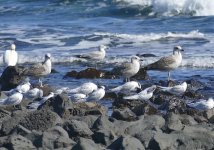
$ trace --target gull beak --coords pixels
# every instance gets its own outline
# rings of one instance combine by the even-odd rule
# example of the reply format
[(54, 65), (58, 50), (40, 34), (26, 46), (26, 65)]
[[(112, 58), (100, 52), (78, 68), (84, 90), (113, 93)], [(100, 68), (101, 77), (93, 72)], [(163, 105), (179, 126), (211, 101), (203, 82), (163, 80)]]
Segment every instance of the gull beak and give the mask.
[(184, 51), (184, 49), (179, 50), (182, 51)]
[(140, 61), (144, 61), (141, 57), (140, 60)]

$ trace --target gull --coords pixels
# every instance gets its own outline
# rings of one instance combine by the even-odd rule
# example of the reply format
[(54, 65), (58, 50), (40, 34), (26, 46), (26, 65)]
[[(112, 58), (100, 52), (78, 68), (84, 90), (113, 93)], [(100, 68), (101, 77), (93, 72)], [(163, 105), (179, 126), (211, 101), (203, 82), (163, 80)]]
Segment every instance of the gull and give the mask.
[(134, 81), (130, 81), (128, 82), (127, 82), (124, 84), (112, 89), (110, 89), (111, 92), (120, 93), (128, 94), (132, 92), (135, 92), (139, 89), (141, 89), (141, 84), (138, 82)]
[(11, 95), (4, 99), (1, 99), (0, 102), (0, 106), (6, 106), (13, 105), (14, 106), (20, 104), (23, 98), (23, 95), (21, 91), (17, 89), (16, 88), (16, 92), (15, 92)]
[(156, 85), (154, 85), (145, 89), (139, 93), (131, 96), (127, 96), (123, 97), (123, 99), (134, 100), (145, 100), (143, 101), (148, 100), (151, 98), (152, 98), (154, 90), (155, 92), (156, 86)]
[(87, 97), (85, 94), (79, 93), (74, 93), (76, 94), (72, 94), (70, 97), (72, 101), (77, 102), (85, 102)]
[(52, 92), (51, 91), (49, 95), (44, 97), (39, 101), (34, 102), (32, 103), (27, 106), (28, 109), (36, 109), (41, 105), (47, 101), (49, 99), (53, 97), (54, 97), (55, 94)]
[(93, 101), (98, 101), (102, 99), (105, 95), (105, 87), (104, 86), (100, 86), (100, 88), (97, 88), (99, 89), (93, 91), (92, 93), (88, 95), (87, 101), (90, 101), (88, 102)]
[(25, 96), (30, 99), (42, 98), (43, 96), (43, 90), (36, 88), (34, 88), (30, 90), (23, 96)]
[(158, 86), (158, 89), (159, 87), (161, 91), (167, 92), (172, 94), (180, 96), (178, 95), (182, 95), (186, 92), (187, 88), (187, 84), (188, 83), (184, 82), (182, 84), (171, 87), (166, 87)]
[(90, 52), (88, 53), (83, 54), (79, 55), (77, 55), (77, 57), (82, 58), (94, 60), (103, 60), (105, 58), (106, 52), (105, 50), (108, 48), (104, 45), (100, 45), (99, 48), (99, 50)]
[(168, 82), (170, 79), (170, 71), (175, 69), (179, 67), (181, 64), (182, 60), (182, 56), (181, 51), (184, 51), (181, 46), (175, 46), (173, 50), (173, 54), (169, 56), (163, 57), (159, 60), (145, 67), (148, 70), (152, 70), (167, 71), (168, 73)]
[(40, 77), (45, 76), (51, 73), (51, 65), (52, 67), (51, 62), (51, 56), (48, 52), (45, 56), (45, 58), (44, 62), (36, 64), (32, 66), (26, 70), (25, 70), (24, 74), (30, 76), (39, 77), (39, 82), (41, 87), (43, 87), (42, 80), (41, 81)]
[(199, 110), (206, 110), (214, 108), (214, 102), (213, 98), (209, 98), (208, 100), (201, 100), (197, 102), (191, 103), (187, 103), (188, 106)]
[(18, 55), (16, 51), (15, 52), (16, 47), (15, 44), (11, 44), (11, 49), (10, 50), (6, 50), (3, 58), (4, 63), (8, 66), (16, 66), (18, 59)]
[(140, 68), (140, 60), (141, 60), (138, 56), (134, 56), (131, 58), (131, 62), (127, 62), (122, 64), (121, 69), (120, 67), (122, 75), (126, 78), (126, 82), (130, 81), (130, 77), (131, 77), (138, 73), (138, 72)]
[(67, 93), (79, 93), (87, 95), (91, 93), (95, 90), (97, 90), (98, 86), (97, 88), (97, 85), (91, 82), (86, 82), (88, 83), (85, 83), (78, 87), (73, 89), (66, 90)]

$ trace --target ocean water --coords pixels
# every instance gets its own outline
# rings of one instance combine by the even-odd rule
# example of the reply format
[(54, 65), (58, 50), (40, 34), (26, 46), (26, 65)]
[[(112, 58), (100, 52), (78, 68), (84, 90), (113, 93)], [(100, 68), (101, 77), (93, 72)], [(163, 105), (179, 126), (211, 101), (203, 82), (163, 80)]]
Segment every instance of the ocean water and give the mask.
[[(108, 80), (103, 79), (91, 80), (84, 79), (78, 80), (70, 78), (63, 79), (64, 74), (71, 70), (81, 70), (94, 65), (93, 62), (87, 62), (86, 60), (75, 58), (74, 55), (94, 50), (101, 44), (105, 44), (111, 48), (107, 52), (106, 58), (102, 63), (102, 69), (111, 69), (112, 67), (129, 60), (132, 55), (150, 53), (159, 57), (147, 58), (142, 62), (142, 66), (146, 65), (153, 62), (163, 56), (171, 54), (174, 46), (180, 45), (184, 48), (183, 61), (181, 67), (172, 72), (172, 78), (179, 81), (187, 80), (191, 78), (195, 78), (207, 84), (209, 91), (209, 96), (214, 96), (212, 92), (214, 84), (214, 75), (213, 71), (214, 67), (214, 15), (214, 1), (210, 0), (111, 0), (21, 0), (0, 0), (0, 69), (2, 73), (3, 67), (2, 57), (5, 50), (9, 48), (11, 42), (15, 42), (19, 56), (19, 65), (26, 65), (42, 61), (45, 53), (51, 53), (52, 57), (53, 67), (60, 73), (52, 74), (44, 78), (45, 83), (51, 84), (57, 88), (68, 86), (72, 88), (84, 82), (91, 81), (111, 87), (123, 83), (122, 79)], [(153, 80), (165, 80), (167, 76), (166, 72), (148, 71)], [(151, 81), (141, 81), (142, 84)]]

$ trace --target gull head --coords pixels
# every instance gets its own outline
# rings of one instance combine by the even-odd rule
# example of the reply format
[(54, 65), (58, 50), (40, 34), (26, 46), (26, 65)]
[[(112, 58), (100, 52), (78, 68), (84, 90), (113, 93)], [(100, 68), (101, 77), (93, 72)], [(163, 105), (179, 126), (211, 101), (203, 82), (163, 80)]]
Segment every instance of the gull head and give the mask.
[(207, 101), (207, 102), (211, 109), (212, 108), (214, 107), (214, 102), (213, 98), (209, 98)]
[(148, 88), (147, 93), (150, 94), (148, 93), (153, 93), (156, 89), (157, 86), (156, 85), (152, 85), (152, 86)]
[(184, 88), (185, 89), (187, 89), (187, 84), (188, 83), (184, 82), (181, 84)]
[(16, 48), (15, 44), (11, 44), (11, 50), (15, 50)]
[(105, 90), (105, 87), (104, 86), (100, 86), (99, 88)]
[(173, 50), (173, 54), (177, 54), (181, 52), (182, 51), (184, 51), (182, 47), (180, 46), (175, 46)]
[(99, 47), (99, 51), (105, 51), (108, 47), (104, 45), (100, 45)]
[(134, 56), (131, 58), (131, 62), (136, 61), (141, 61), (141, 57), (140, 59), (138, 56)]
[(45, 54), (45, 59), (50, 59), (51, 58), (51, 54), (50, 53), (46, 53), (48, 54)]

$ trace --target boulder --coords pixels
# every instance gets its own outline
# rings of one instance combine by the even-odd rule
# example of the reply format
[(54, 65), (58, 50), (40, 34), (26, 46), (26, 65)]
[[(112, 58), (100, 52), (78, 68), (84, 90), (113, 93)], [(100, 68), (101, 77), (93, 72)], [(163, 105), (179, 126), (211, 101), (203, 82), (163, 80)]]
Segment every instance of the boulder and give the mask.
[(205, 117), (210, 121), (208, 122), (214, 123), (214, 108), (207, 110), (203, 112), (204, 117)]
[(139, 140), (131, 136), (120, 136), (119, 138), (115, 140), (112, 144), (108, 146), (108, 149), (115, 150), (142, 150), (146, 149), (144, 147)]
[(55, 113), (47, 109), (48, 110), (43, 110), (45, 109), (41, 110), (40, 110), (28, 113), (21, 121), (20, 124), (21, 125), (26, 128), (30, 130), (33, 130), (44, 131), (54, 126), (59, 123), (62, 123), (62, 121), (60, 117)]
[(85, 122), (76, 120), (69, 120), (71, 121), (67, 121), (63, 124), (63, 128), (68, 132), (70, 138), (83, 137), (90, 138), (90, 137), (93, 133), (88, 127), (88, 126)]
[(88, 126), (90, 128), (92, 128), (95, 121), (98, 119), (99, 115), (89, 115), (85, 116), (72, 116), (66, 120), (76, 120), (85, 122)]
[(116, 136), (114, 132), (112, 130), (108, 130), (103, 129), (96, 131), (95, 131), (92, 137), (95, 143), (98, 143), (102, 144), (106, 146), (113, 142), (114, 139), (115, 141)]
[(15, 66), (8, 66), (3, 72), (0, 78), (1, 90), (2, 91), (8, 91), (14, 88), (16, 88), (19, 83), (25, 79), (25, 75), (24, 77), (22, 74), (24, 70), (24, 68), (23, 67)]
[(133, 121), (137, 119), (137, 116), (128, 108), (126, 108), (122, 110), (117, 109), (113, 111), (112, 116), (114, 118), (120, 120), (129, 121)]
[(76, 145), (71, 149), (73, 150), (101, 150), (102, 148), (96, 144), (90, 139), (80, 138), (80, 139)]
[(173, 113), (170, 113), (167, 118), (166, 125), (169, 130), (174, 131), (179, 131), (183, 129), (184, 127), (184, 126), (180, 120), (180, 116)]
[(2, 123), (7, 120), (11, 118), (10, 115), (11, 117), (11, 113), (10, 112), (0, 108), (0, 128), (1, 130)]
[(69, 149), (75, 145), (76, 143), (69, 138), (68, 134), (63, 128), (59, 126), (55, 126), (55, 127), (49, 129), (43, 133), (42, 142), (42, 148), (45, 149), (64, 149), (68, 148)]
[(149, 75), (147, 74), (147, 70), (144, 68), (140, 68), (140, 69), (137, 74), (132, 77), (131, 78), (131, 79), (138, 80), (148, 80), (149, 79)]

